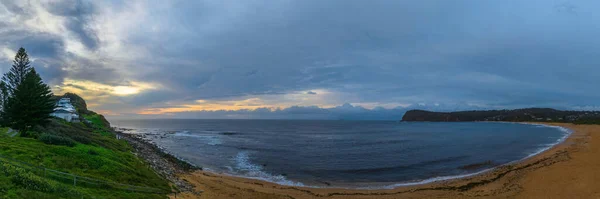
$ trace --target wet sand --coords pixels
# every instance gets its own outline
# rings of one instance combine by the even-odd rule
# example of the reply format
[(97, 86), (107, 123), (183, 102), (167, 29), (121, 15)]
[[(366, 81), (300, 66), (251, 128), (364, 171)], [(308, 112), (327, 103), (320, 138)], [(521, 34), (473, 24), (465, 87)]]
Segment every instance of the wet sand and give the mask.
[(329, 188), (309, 188), (285, 186), (258, 180), (247, 179), (201, 171), (197, 171), (180, 177), (192, 183), (201, 194), (197, 195), (190, 193), (177, 194), (177, 198), (292, 198), (300, 199), (307, 198), (467, 198), (600, 198), (600, 125), (579, 125), (555, 123), (549, 125), (561, 126), (573, 130), (572, 135), (563, 142), (544, 152), (522, 161), (508, 165), (501, 166), (488, 172), (469, 177), (420, 185), (400, 187), (394, 189), (372, 190), (364, 190)]

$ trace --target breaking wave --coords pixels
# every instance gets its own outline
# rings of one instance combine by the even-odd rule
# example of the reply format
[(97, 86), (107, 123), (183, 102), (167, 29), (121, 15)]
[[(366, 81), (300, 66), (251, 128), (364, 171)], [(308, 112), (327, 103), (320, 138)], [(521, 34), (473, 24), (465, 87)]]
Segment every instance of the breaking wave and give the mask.
[(286, 177), (282, 175), (274, 175), (264, 171), (262, 166), (254, 164), (250, 161), (249, 151), (240, 151), (233, 159), (235, 163), (234, 172), (242, 177), (261, 180), (271, 182), (282, 185), (293, 186), (306, 186), (302, 183), (293, 181), (286, 179)]

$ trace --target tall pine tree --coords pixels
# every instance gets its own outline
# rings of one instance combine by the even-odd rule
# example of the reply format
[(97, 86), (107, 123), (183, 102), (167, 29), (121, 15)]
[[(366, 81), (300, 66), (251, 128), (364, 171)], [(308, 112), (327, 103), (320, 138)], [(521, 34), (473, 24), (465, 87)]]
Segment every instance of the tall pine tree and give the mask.
[[(2, 81), (0, 81), (0, 107), (1, 105), (0, 110), (3, 110), (4, 107), (7, 102), (9, 97), (8, 88), (6, 82)], [(0, 116), (1, 118), (1, 113)]]
[(14, 90), (18, 87), (32, 68), (30, 65), (29, 57), (25, 49), (22, 46), (18, 51), (13, 61), (13, 64), (8, 73), (6, 73), (2, 79), (6, 84), (7, 89), (9, 94), (12, 94)]
[(41, 78), (35, 70), (36, 69), (31, 69), (24, 77), (21, 82), (15, 87), (4, 108), (4, 113), (3, 118), (9, 126), (22, 132), (25, 132), (33, 127), (37, 125), (42, 125), (49, 121), (50, 115), (53, 111), (55, 105), (52, 99), (53, 94), (52, 93), (49, 86), (44, 83)]

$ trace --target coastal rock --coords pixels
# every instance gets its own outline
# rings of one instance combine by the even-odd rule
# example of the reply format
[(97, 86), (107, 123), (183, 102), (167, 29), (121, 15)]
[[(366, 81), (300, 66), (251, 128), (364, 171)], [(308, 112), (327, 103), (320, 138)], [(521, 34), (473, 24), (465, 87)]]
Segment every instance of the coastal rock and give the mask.
[(185, 180), (179, 178), (178, 175), (189, 173), (198, 170), (202, 169), (190, 164), (168, 153), (155, 144), (149, 142), (148, 140), (144, 139), (145, 135), (136, 135), (128, 134), (117, 131), (118, 134), (132, 146), (134, 150), (134, 154), (141, 158), (146, 160), (157, 173), (171, 182), (178, 188), (180, 192), (194, 192), (194, 186)]

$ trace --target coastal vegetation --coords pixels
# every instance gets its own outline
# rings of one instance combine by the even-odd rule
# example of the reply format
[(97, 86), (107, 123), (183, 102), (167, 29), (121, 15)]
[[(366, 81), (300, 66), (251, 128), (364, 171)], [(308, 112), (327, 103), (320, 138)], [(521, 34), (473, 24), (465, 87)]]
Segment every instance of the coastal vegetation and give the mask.
[(27, 54), (24, 48), (20, 48), (16, 55), (11, 68), (4, 76), (0, 87), (2, 95), (1, 99), (6, 99), (2, 104), (1, 118), (4, 125), (11, 127), (20, 131), (27, 131), (37, 125), (42, 125), (46, 123), (50, 117), (50, 113), (52, 113), (54, 108), (54, 102), (52, 99), (52, 93), (49, 86), (44, 83), (39, 75), (31, 65)]
[(547, 108), (529, 108), (525, 109), (505, 110), (492, 110), (470, 111), (446, 112), (436, 112), (421, 110), (411, 110), (406, 112), (401, 121), (421, 121), (444, 122), (458, 122), (481, 121), (498, 121), (521, 122), (562, 122), (580, 124), (600, 124), (600, 111), (566, 111)]
[[(53, 95), (49, 88), (30, 64), (26, 51), (22, 47), (18, 52), (11, 70), (4, 77), (0, 83), (2, 110), (0, 115), (3, 126), (0, 130), (0, 198), (165, 198), (172, 188), (168, 181), (156, 173), (146, 162), (135, 155), (131, 146), (124, 140), (117, 139), (107, 120), (101, 115), (87, 109), (84, 99), (71, 92), (58, 97)], [(63, 97), (70, 98), (79, 113), (86, 120), (74, 123), (50, 116), (56, 100)], [(150, 191), (136, 191), (131, 188), (148, 187)], [(51, 175), (45, 171), (53, 171), (55, 175)]]

